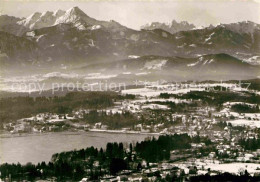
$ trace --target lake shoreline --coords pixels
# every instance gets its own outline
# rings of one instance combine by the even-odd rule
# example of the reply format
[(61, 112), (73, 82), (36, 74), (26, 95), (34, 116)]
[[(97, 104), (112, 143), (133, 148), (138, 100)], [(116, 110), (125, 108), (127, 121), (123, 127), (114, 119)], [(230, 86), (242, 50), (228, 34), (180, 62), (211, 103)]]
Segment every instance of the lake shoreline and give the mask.
[(159, 133), (151, 133), (147, 132), (133, 131), (116, 130), (110, 130), (94, 129), (90, 129), (86, 132), (100, 132), (109, 133), (113, 133), (128, 134), (134, 134), (149, 135), (162, 135)]
[(127, 132), (117, 131), (110, 132), (109, 130), (105, 132), (101, 130), (97, 131), (79, 131), (75, 132), (69, 131), (57, 132), (35, 133), (11, 134), (10, 133), (0, 134), (0, 164), (7, 163), (16, 163), (25, 164), (29, 162), (36, 164), (43, 161), (48, 162), (50, 161), (53, 154), (58, 153), (75, 150), (78, 150), (90, 147), (99, 148), (106, 148), (107, 143), (111, 143), (115, 142), (119, 143), (121, 142), (127, 145), (130, 143), (139, 142), (143, 141), (147, 138), (152, 137), (158, 137), (158, 134), (148, 133), (131, 133)]
[(0, 138), (17, 137), (22, 137), (34, 135), (35, 136), (39, 135), (56, 134), (76, 134), (74, 135), (85, 133), (104, 133), (119, 134), (123, 134), (140, 135), (154, 135), (158, 136), (163, 134), (161, 133), (152, 133), (148, 132), (134, 131), (114, 130), (110, 130), (94, 129), (91, 129), (87, 130), (83, 130), (71, 131), (67, 131), (49, 132), (37, 132), (19, 133), (14, 133), (6, 132), (0, 133)]

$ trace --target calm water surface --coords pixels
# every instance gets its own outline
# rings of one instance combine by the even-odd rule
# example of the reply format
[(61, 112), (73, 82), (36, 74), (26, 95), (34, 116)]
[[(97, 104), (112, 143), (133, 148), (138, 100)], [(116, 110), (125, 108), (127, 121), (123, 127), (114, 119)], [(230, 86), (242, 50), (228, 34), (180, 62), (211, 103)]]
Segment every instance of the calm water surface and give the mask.
[(54, 133), (32, 134), (12, 135), (0, 135), (0, 163), (18, 163), (25, 164), (28, 162), (37, 163), (43, 161), (49, 162), (53, 154), (64, 151), (68, 151), (76, 149), (80, 149), (92, 146), (99, 148), (101, 147), (105, 148), (108, 142), (118, 142), (129, 143), (134, 142), (141, 141), (152, 135), (136, 134), (107, 133), (93, 132), (79, 132), (75, 133), (71, 132), (61, 132), (59, 133)]

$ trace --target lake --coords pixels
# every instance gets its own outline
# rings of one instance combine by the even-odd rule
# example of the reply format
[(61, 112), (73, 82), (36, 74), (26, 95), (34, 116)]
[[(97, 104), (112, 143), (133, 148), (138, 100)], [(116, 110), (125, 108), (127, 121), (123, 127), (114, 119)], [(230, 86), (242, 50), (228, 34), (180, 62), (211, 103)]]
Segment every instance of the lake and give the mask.
[(86, 148), (92, 146), (99, 148), (101, 147), (105, 148), (108, 142), (118, 142), (129, 143), (134, 142), (141, 141), (148, 137), (153, 135), (143, 134), (135, 134), (113, 133), (91, 132), (60, 132), (58, 133), (52, 133), (30, 134), (14, 135), (10, 134), (6, 135), (0, 135), (0, 163), (18, 163), (25, 164), (29, 162), (36, 163), (44, 161), (49, 162), (53, 154), (56, 153), (78, 149)]

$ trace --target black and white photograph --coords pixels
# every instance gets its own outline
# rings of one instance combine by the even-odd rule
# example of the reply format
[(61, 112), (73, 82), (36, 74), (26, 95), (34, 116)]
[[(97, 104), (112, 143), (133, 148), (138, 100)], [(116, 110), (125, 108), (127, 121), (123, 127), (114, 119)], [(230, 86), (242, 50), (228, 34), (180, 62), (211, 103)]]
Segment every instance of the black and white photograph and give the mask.
[(260, 182), (260, 0), (0, 0), (0, 182), (184, 182)]

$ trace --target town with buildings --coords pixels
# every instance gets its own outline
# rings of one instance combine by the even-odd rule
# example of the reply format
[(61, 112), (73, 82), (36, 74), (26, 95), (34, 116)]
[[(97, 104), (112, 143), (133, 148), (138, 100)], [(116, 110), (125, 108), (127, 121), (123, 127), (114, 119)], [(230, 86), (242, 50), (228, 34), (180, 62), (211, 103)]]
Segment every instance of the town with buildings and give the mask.
[(47, 0), (0, 0), (0, 182), (119, 182), (123, 181), (138, 182), (260, 182), (260, 0), (129, 0)]
[[(235, 175), (247, 175), (259, 179), (260, 173), (260, 122), (259, 99), (258, 92), (251, 90), (247, 90), (240, 88), (231, 89), (232, 84), (224, 84), (220, 85), (214, 84), (206, 84), (202, 87), (198, 88), (191, 86), (188, 88), (179, 88), (175, 90), (170, 89), (169, 85), (151, 85), (141, 88), (123, 90), (116, 94), (122, 95), (123, 99), (115, 99), (110, 107), (95, 110), (91, 109), (78, 108), (73, 110), (69, 113), (55, 113), (51, 112), (39, 113), (27, 118), (23, 118), (16, 121), (4, 124), (2, 132), (17, 135), (26, 135), (26, 133), (39, 133), (68, 131), (75, 132), (106, 132), (110, 133), (151, 134), (157, 139), (163, 136), (181, 136), (186, 135), (190, 138), (189, 147), (172, 149), (166, 159), (150, 162), (142, 158), (138, 152), (124, 145), (125, 157), (131, 157), (131, 160), (127, 162), (128, 167), (120, 169), (115, 173), (111, 173), (99, 159), (91, 162), (92, 169), (88, 168), (84, 171), (89, 175), (80, 181), (87, 181), (95, 179), (94, 171), (102, 171), (103, 175), (98, 177), (101, 181), (155, 181), (158, 179), (168, 181), (173, 178), (183, 181), (205, 175), (216, 176), (226, 172)], [(223, 92), (226, 94), (235, 94), (235, 100), (230, 96), (221, 100), (216, 97), (222, 97)], [(203, 97), (208, 97), (212, 99), (212, 103), (207, 101), (203, 102)], [(248, 99), (247, 94), (253, 95), (254, 99)], [(216, 90), (223, 86), (224, 91)]]

